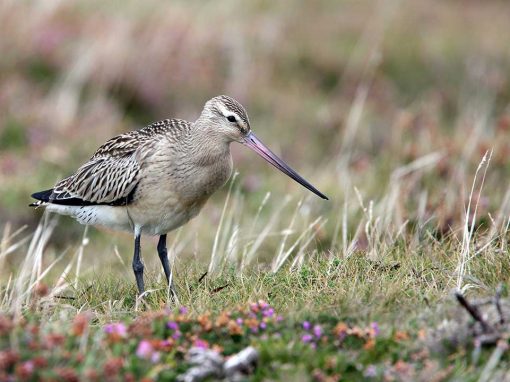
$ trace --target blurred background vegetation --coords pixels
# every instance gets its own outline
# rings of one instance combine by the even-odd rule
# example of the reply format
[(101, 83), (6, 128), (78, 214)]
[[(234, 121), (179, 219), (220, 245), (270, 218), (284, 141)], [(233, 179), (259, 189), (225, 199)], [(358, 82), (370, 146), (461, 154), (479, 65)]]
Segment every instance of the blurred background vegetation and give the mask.
[[(256, 134), (332, 200), (327, 203), (318, 200), (243, 148), (233, 146), (234, 162), (240, 174), (235, 182), (235, 207), (243, 212), (230, 229), (230, 238), (243, 223), (249, 227), (268, 190), (272, 192), (257, 223), (263, 228), (288, 195), (294, 199), (281, 211), (282, 219), (273, 226), (275, 232), (286, 227), (300, 198), (299, 216), (304, 216), (296, 229), (296, 236), (319, 215), (328, 221), (317, 229), (312, 247), (322, 251), (341, 248), (343, 240), (356, 238), (361, 250), (367, 246), (357, 228), (366, 215), (358, 200), (380, 202), (389, 196), (396, 198), (392, 209), (380, 213), (391, 215), (386, 227), (400, 228), (403, 222), (426, 222), (437, 236), (460, 228), (475, 169), (487, 149), (494, 150), (480, 207), (481, 214), (506, 212), (505, 195), (508, 189), (510, 142), (510, 50), (508, 46), (510, 1), (475, 1), (321, 0), (305, 2), (251, 0), (240, 2), (167, 1), (119, 2), (89, 1), (4, 1), (0, 2), (0, 226), (5, 235), (26, 224), (30, 233), (41, 215), (27, 207), (32, 192), (52, 187), (55, 182), (73, 172), (106, 139), (157, 120), (174, 117), (195, 120), (207, 99), (219, 94), (229, 94), (245, 104)], [(226, 186), (184, 231), (183, 252), (208, 256), (227, 193)], [(79, 243), (84, 228), (64, 217), (51, 242), (57, 252)], [(106, 235), (91, 229), (95, 251), (113, 254), (117, 245), (130, 255), (130, 234)], [(432, 160), (421, 176), (413, 176), (413, 167), (403, 167), (423, 157)], [(266, 253), (273, 253), (279, 238), (265, 242)], [(397, 191), (388, 192), (396, 178), (401, 180)], [(344, 222), (348, 227), (342, 240), (339, 228)]]

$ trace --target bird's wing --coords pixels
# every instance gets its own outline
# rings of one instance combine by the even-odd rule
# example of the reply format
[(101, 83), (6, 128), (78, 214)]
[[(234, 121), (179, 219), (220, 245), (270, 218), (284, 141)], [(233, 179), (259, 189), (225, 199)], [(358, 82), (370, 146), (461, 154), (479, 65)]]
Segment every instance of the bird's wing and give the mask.
[(90, 159), (78, 169), (76, 173), (61, 181), (55, 186), (49, 199), (51, 203), (66, 204), (110, 204), (114, 205), (127, 204), (138, 183), (141, 168), (138, 158), (137, 152), (148, 139), (148, 135), (138, 130), (114, 137), (101, 146)]
[(151, 152), (151, 143), (157, 142), (159, 137), (166, 137), (176, 141), (191, 128), (191, 123), (178, 119), (167, 119), (151, 124), (144, 128), (116, 136), (99, 147), (90, 160), (79, 168), (76, 173), (61, 181), (52, 189), (35, 193), (31, 196), (43, 202), (70, 205), (91, 205), (95, 204), (124, 205), (130, 203), (139, 181), (141, 166), (140, 159)]

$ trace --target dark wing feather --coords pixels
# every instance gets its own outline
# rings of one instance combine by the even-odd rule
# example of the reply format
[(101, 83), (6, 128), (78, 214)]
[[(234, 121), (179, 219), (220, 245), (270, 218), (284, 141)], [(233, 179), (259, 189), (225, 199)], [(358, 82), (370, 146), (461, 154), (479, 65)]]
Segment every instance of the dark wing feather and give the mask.
[(120, 135), (109, 140), (96, 151), (89, 161), (80, 167), (75, 174), (58, 182), (48, 200), (52, 203), (75, 205), (108, 204), (113, 205), (127, 204), (132, 197), (140, 176), (140, 164), (137, 159), (137, 151), (150, 137), (141, 130), (137, 130)]
[(95, 157), (78, 169), (75, 174), (63, 180), (56, 185), (50, 198), (50, 202), (66, 204), (74, 199), (78, 199), (91, 204), (109, 204), (123, 198), (127, 197), (136, 186), (138, 181), (140, 166), (136, 160), (135, 155), (132, 154), (126, 157)]
[(158, 137), (167, 136), (177, 139), (184, 131), (189, 131), (191, 123), (177, 119), (167, 120), (156, 122), (142, 129), (133, 131), (114, 137), (99, 147), (90, 160), (79, 168), (76, 173), (57, 183), (53, 189), (35, 193), (31, 196), (43, 202), (68, 205), (95, 205), (99, 204), (116, 205), (126, 205), (132, 201), (139, 180), (141, 165), (138, 160), (141, 156), (141, 152), (145, 149), (145, 154), (150, 151), (150, 143), (157, 141)]

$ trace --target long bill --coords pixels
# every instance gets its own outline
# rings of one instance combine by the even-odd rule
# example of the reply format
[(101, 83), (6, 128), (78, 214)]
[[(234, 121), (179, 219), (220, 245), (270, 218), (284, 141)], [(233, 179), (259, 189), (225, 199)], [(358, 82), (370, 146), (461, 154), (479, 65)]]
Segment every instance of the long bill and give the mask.
[(275, 154), (265, 145), (251, 132), (250, 132), (242, 143), (254, 151), (268, 162), (275, 167), (318, 196), (325, 200), (329, 200), (327, 196), (322, 193), (302, 177), (290, 167), (281, 159)]

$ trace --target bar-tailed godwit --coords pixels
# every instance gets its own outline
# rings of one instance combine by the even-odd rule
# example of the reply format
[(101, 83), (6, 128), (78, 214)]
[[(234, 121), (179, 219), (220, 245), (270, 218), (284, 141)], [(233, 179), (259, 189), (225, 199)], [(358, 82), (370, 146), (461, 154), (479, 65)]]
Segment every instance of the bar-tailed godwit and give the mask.
[(173, 293), (172, 277), (167, 254), (166, 241), (167, 233), (181, 226), (197, 215), (209, 197), (229, 179), (233, 167), (230, 149), (231, 142), (237, 142), (249, 147), (271, 164), (323, 199), (328, 198), (299, 175), (262, 143), (252, 132), (247, 114), (243, 106), (233, 98), (226, 96), (218, 96), (207, 102), (199, 118), (194, 123), (178, 119), (169, 119), (154, 123), (144, 128), (119, 135), (109, 140), (98, 149), (89, 160), (72, 175), (60, 181), (51, 189), (31, 194), (38, 201), (30, 205), (35, 207), (44, 206), (48, 211), (71, 216), (83, 224), (104, 226), (118, 230), (124, 230), (134, 233), (134, 255), (132, 265), (139, 293), (144, 293), (143, 266), (141, 259), (140, 240), (141, 234), (160, 236), (157, 250), (168, 282)]

